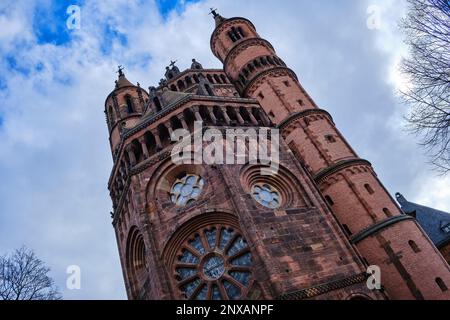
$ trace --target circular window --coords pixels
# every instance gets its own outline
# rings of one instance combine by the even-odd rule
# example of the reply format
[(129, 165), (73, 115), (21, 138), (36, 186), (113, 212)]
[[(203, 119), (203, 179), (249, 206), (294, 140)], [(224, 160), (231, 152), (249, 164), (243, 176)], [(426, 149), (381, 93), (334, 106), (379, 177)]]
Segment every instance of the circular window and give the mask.
[(253, 186), (252, 190), (252, 194), (255, 200), (262, 205), (268, 208), (275, 209), (280, 207), (281, 202), (281, 198), (280, 194), (275, 188), (270, 185), (266, 183), (267, 184), (257, 184)]
[(233, 228), (221, 225), (210, 226), (196, 231), (191, 238), (184, 243), (174, 264), (174, 271), (178, 286), (180, 290), (186, 298), (191, 299), (203, 300), (210, 299), (216, 300), (227, 299), (239, 299), (245, 297), (246, 293), (251, 282), (252, 274), (252, 258), (248, 244), (241, 234)]
[(172, 202), (179, 206), (184, 206), (189, 203), (197, 199), (200, 195), (204, 185), (204, 179), (197, 175), (191, 174), (186, 174), (176, 180), (171, 189), (170, 196)]

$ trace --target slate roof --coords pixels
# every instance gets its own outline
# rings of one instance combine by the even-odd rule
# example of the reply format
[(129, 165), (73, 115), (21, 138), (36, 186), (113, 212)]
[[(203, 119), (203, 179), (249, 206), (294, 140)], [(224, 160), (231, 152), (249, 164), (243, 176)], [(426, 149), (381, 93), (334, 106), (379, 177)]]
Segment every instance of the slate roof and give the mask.
[(407, 214), (415, 217), (418, 222), (433, 242), (438, 248), (443, 245), (450, 241), (450, 232), (445, 232), (443, 228), (450, 225), (450, 213), (449, 213), (431, 208), (407, 201), (405, 197), (401, 194), (397, 192), (396, 198), (400, 205), (403, 211)]
[(116, 89), (129, 86), (136, 86), (130, 82), (125, 76), (124, 74), (120, 74), (116, 83)]

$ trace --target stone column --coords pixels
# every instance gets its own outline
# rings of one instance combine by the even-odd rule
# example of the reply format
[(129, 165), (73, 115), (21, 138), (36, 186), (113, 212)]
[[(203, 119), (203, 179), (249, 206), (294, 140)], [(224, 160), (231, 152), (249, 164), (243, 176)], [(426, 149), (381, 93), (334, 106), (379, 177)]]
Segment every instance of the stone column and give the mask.
[(266, 127), (270, 127), (271, 126), (271, 122), (267, 115), (266, 115), (265, 111), (264, 111), (260, 109), (258, 109), (258, 111), (264, 124)]
[(173, 129), (171, 125), (170, 121), (166, 122), (165, 121), (164, 125), (167, 129), (169, 133), (169, 138), (171, 141), (171, 139), (173, 133)]
[(181, 123), (183, 128), (184, 129), (189, 131), (189, 128), (185, 120), (185, 119), (184, 115), (180, 114), (178, 114), (177, 117)]
[(162, 150), (162, 145), (159, 134), (157, 129), (156, 128), (152, 130), (151, 131), (155, 139), (156, 145), (156, 149), (157, 151)]
[(217, 124), (217, 119), (214, 114), (212, 109), (213, 108), (208, 106), (207, 109), (209, 115), (213, 123), (213, 124)]
[(194, 113), (196, 121), (203, 121), (203, 120), (199, 112), (199, 107), (197, 106), (195, 106), (191, 108)]
[(240, 113), (239, 109), (235, 109), (235, 113), (237, 117), (238, 121), (240, 125), (244, 125), (245, 123), (245, 122)]
[(132, 146), (130, 145), (129, 144), (126, 148), (126, 150), (128, 154), (130, 160), (130, 164), (131, 166), (135, 166), (137, 162), (137, 160), (134, 153), (132, 149)]
[(231, 124), (231, 120), (228, 115), (225, 107), (220, 107), (220, 109), (227, 125), (230, 125)]
[(251, 109), (250, 111), (247, 107), (246, 110), (250, 118), (253, 125), (259, 125), (258, 121), (256, 119), (251, 111)]
[(149, 152), (145, 141), (145, 139), (143, 136), (139, 138), (139, 141), (141, 145), (143, 151), (144, 159), (148, 159), (150, 155), (149, 156)]

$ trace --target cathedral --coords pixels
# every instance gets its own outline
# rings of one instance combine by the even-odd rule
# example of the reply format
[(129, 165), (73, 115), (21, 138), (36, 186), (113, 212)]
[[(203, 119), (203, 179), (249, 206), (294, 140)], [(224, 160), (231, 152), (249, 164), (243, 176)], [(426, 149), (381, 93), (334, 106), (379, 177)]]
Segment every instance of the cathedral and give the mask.
[[(289, 68), (277, 54), (271, 43), (260, 36), (252, 22), (242, 17), (225, 18), (212, 9), (215, 24), (210, 43), (211, 51), (223, 64), (223, 69), (208, 69), (194, 59), (190, 68), (181, 72), (173, 61), (157, 87), (153, 86), (146, 90), (128, 81), (121, 67), (114, 90), (106, 97), (105, 108), (110, 144), (114, 163), (108, 185), (113, 204), (112, 223), (115, 231), (128, 299), (267, 300), (395, 300), (450, 299), (450, 266), (413, 216), (404, 212), (381, 183), (369, 161), (360, 158), (338, 130), (331, 115), (315, 103), (302, 86), (295, 72)], [(172, 161), (172, 152), (177, 144), (172, 135), (180, 130), (196, 135), (198, 122), (202, 124), (200, 131), (211, 128), (220, 133), (232, 129), (248, 130), (266, 128), (279, 132), (277, 170), (272, 174), (262, 174), (268, 163), (250, 161), (232, 164), (180, 163)], [(379, 285), (370, 287), (367, 270), (374, 266), (380, 269)], [(209, 142), (204, 139), (200, 147), (205, 148)]]

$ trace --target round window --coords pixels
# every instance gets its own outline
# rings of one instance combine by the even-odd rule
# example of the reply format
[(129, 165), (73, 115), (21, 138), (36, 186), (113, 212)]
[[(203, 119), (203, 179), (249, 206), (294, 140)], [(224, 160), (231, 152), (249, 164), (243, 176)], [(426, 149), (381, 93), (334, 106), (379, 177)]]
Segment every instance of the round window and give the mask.
[(197, 199), (200, 195), (204, 185), (204, 179), (197, 175), (193, 174), (187, 174), (176, 180), (171, 189), (170, 196), (172, 202), (179, 206), (184, 206)]
[(253, 186), (252, 191), (252, 195), (257, 202), (266, 207), (271, 209), (275, 209), (280, 207), (281, 203), (281, 197), (279, 192), (275, 188), (265, 182), (264, 184), (257, 184)]
[(210, 299), (215, 300), (238, 299), (244, 298), (251, 283), (253, 262), (249, 246), (243, 237), (240, 232), (230, 227), (222, 225), (214, 225), (195, 231), (192, 235), (181, 247), (179, 254), (174, 264), (174, 272), (178, 287), (185, 297), (189, 299), (203, 300)]

